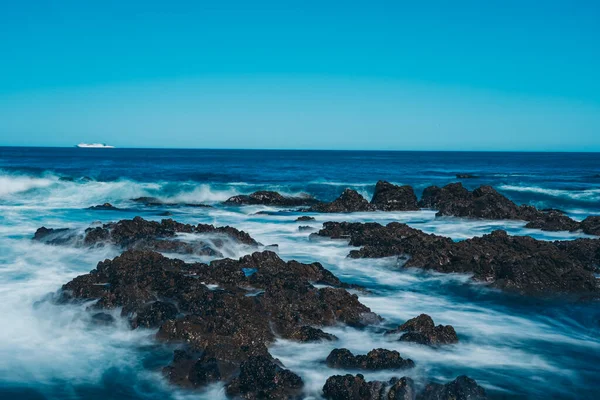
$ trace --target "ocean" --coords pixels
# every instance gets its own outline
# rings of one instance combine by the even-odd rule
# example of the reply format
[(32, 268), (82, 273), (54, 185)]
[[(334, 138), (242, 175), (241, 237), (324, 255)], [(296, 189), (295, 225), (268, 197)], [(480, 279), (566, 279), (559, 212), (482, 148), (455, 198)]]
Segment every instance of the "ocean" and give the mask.
[[(389, 259), (348, 259), (348, 244), (331, 240), (309, 240), (307, 232), (299, 231), (295, 219), (300, 213), (263, 206), (223, 207), (222, 202), (234, 195), (272, 189), (286, 195), (310, 194), (321, 200), (333, 200), (346, 188), (353, 188), (370, 200), (377, 180), (413, 186), (419, 197), (424, 187), (460, 181), (471, 189), (483, 184), (492, 186), (517, 203), (562, 210), (576, 220), (600, 213), (600, 153), (418, 152), (130, 149), (0, 148), (0, 399), (225, 399), (223, 388), (218, 384), (197, 392), (170, 387), (163, 379), (159, 370), (171, 360), (173, 349), (154, 340), (154, 329), (131, 329), (120, 319), (115, 327), (93, 325), (85, 304), (57, 305), (47, 299), (66, 282), (95, 268), (97, 263), (121, 253), (113, 247), (87, 248), (48, 245), (30, 240), (40, 226), (84, 228), (95, 222), (106, 222), (137, 217), (158, 221), (167, 210), (177, 222), (230, 225), (247, 232), (263, 244), (278, 244), (278, 255), (285, 260), (319, 262), (345, 282), (364, 285), (370, 292), (358, 294), (361, 302), (395, 326), (422, 313), (430, 314), (437, 323), (454, 325), (461, 341), (458, 345), (437, 349), (401, 342), (391, 342), (369, 331), (341, 326), (323, 329), (338, 336), (339, 341), (302, 344), (279, 339), (269, 351), (304, 380), (306, 398), (319, 399), (326, 378), (339, 372), (329, 370), (322, 362), (333, 348), (345, 347), (360, 355), (379, 347), (396, 350), (415, 361), (416, 368), (400, 373), (421, 380), (447, 381), (466, 374), (486, 388), (490, 398), (594, 399), (600, 394), (600, 308), (597, 303), (541, 299), (502, 293), (469, 281), (469, 276), (394, 269)], [(502, 229), (514, 235), (527, 235), (544, 240), (571, 239), (587, 236), (579, 232), (546, 232), (524, 228), (525, 222), (472, 220), (449, 217), (436, 218), (433, 210), (406, 212), (371, 212), (344, 214), (314, 214), (316, 219), (302, 224), (318, 228), (326, 221), (404, 222), (423, 231), (462, 240)], [(169, 203), (203, 203), (212, 208), (169, 205), (151, 208), (130, 200), (145, 195)], [(230, 245), (223, 254), (234, 259), (246, 254), (247, 248)], [(389, 379), (399, 373), (383, 371), (363, 373), (367, 379)], [(109, 201), (118, 211), (90, 210), (86, 208)], [(185, 261), (211, 261), (209, 256), (181, 255)], [(472, 178), (458, 179), (456, 174), (471, 174)]]

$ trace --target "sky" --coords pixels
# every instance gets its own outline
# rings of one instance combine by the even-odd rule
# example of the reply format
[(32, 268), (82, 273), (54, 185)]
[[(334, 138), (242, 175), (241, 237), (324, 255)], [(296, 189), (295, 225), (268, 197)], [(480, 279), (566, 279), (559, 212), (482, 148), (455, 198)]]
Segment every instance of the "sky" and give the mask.
[(120, 147), (348, 149), (395, 150), (600, 151), (600, 1), (592, 1), (352, 1), (114, 1), (23, 0), (0, 2), (0, 146), (72, 146), (80, 142), (103, 142)]

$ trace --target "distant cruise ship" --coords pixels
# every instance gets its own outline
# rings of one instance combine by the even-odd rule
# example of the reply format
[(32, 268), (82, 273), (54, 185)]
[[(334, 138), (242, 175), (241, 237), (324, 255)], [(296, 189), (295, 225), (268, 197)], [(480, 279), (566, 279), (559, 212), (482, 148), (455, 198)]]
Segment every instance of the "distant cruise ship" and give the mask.
[(114, 146), (111, 146), (106, 144), (98, 143), (90, 143), (92, 144), (84, 143), (79, 143), (81, 144), (76, 145), (76, 147), (81, 148), (114, 148)]

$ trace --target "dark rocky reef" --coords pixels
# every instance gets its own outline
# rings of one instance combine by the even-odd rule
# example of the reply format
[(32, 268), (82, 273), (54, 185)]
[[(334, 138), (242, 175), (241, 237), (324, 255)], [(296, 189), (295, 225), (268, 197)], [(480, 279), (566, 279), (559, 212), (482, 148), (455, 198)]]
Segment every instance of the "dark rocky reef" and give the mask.
[(103, 204), (89, 207), (88, 209), (91, 210), (110, 211), (116, 211), (120, 209), (107, 202)]
[(396, 334), (401, 333), (399, 340), (433, 346), (458, 343), (458, 337), (454, 329), (451, 325), (436, 325), (431, 317), (426, 314), (422, 314), (417, 317), (411, 319), (406, 322), (395, 329), (386, 332), (386, 334)]
[(376, 258), (392, 256), (399, 256), (404, 262), (403, 267), (417, 267), (447, 273), (453, 272), (473, 274), (473, 279), (487, 283), (495, 287), (515, 292), (533, 294), (548, 294), (557, 293), (583, 294), (598, 293), (600, 284), (591, 271), (590, 260), (597, 259), (597, 254), (587, 254), (588, 249), (596, 248), (597, 239), (587, 242), (578, 242), (577, 248), (569, 242), (550, 242), (537, 240), (530, 237), (510, 236), (504, 231), (495, 231), (490, 234), (454, 243), (450, 238), (429, 234), (400, 223), (391, 223), (385, 226), (375, 223), (326, 222), (319, 232), (312, 235), (336, 238), (349, 238), (350, 245), (362, 247), (349, 253), (351, 258)]
[(410, 368), (414, 367), (414, 362), (410, 359), (403, 359), (398, 352), (380, 348), (372, 350), (365, 355), (355, 355), (348, 349), (343, 348), (341, 349), (333, 349), (326, 359), (327, 366), (331, 368), (369, 370), (402, 369)]
[(459, 376), (453, 381), (446, 384), (431, 383), (425, 387), (423, 391), (417, 393), (414, 382), (409, 377), (393, 378), (388, 382), (376, 381), (366, 381), (363, 375), (359, 374), (355, 375), (336, 375), (328, 378), (323, 388), (324, 398), (331, 400), (461, 400), (487, 400), (485, 389), (478, 385), (476, 381), (466, 376)]
[(296, 222), (302, 222), (311, 221), (315, 220), (315, 218), (310, 216), (301, 216), (296, 219)]
[(310, 208), (310, 211), (326, 213), (344, 213), (353, 212), (374, 211), (375, 207), (367, 201), (364, 197), (354, 190), (350, 189), (345, 189), (343, 193), (334, 201), (327, 203), (316, 204)]
[(419, 207), (439, 210), (435, 216), (451, 216), (467, 218), (478, 218), (496, 220), (503, 219), (528, 221), (526, 228), (538, 229), (546, 231), (576, 231), (581, 229), (585, 234), (600, 235), (600, 217), (589, 217), (581, 223), (572, 219), (559, 210), (550, 209), (544, 210), (539, 210), (532, 206), (516, 204), (498, 192), (490, 186), (481, 186), (471, 192), (459, 183), (452, 183), (443, 187), (431, 186), (425, 189), (419, 202)]
[(414, 211), (419, 210), (417, 198), (412, 187), (407, 185), (401, 186), (394, 185), (385, 181), (378, 181), (375, 188), (374, 194), (370, 203), (378, 210), (385, 211)]
[[(69, 229), (50, 229), (43, 227), (37, 230), (33, 239), (44, 243), (57, 245), (69, 243), (75, 243), (87, 246), (103, 245), (109, 243), (124, 249), (145, 249), (166, 252), (189, 254), (198, 254), (214, 256), (221, 254), (212, 247), (221, 248), (224, 244), (224, 239), (228, 238), (238, 243), (254, 246), (260, 245), (247, 233), (228, 226), (224, 227), (215, 227), (211, 225), (203, 224), (193, 225), (180, 223), (170, 219), (164, 219), (160, 222), (148, 221), (138, 216), (131, 220), (122, 220), (116, 223), (110, 223), (99, 226), (87, 228), (83, 234), (75, 230)], [(186, 242), (175, 239), (176, 233), (214, 234), (218, 236), (211, 244), (201, 240)]]
[(467, 173), (458, 173), (460, 174), (456, 174), (456, 178), (461, 179), (474, 179), (479, 177), (473, 174)]
[(299, 196), (295, 197), (289, 196), (285, 196), (273, 191), (258, 191), (248, 195), (242, 195), (234, 196), (226, 200), (224, 204), (231, 205), (263, 205), (287, 207), (306, 206), (310, 206), (319, 203), (319, 201), (309, 196)]
[[(95, 310), (122, 308), (121, 315), (129, 319), (132, 327), (159, 327), (157, 338), (172, 343), (181, 343), (183, 348), (175, 352), (172, 363), (163, 370), (170, 382), (187, 387), (200, 387), (215, 381), (225, 381), (227, 394), (248, 399), (293, 397), (302, 387), (302, 380), (275, 361), (266, 348), (277, 336), (297, 341), (335, 340), (334, 336), (324, 332), (317, 327), (337, 325), (341, 323), (360, 328), (381, 321), (380, 317), (358, 301), (358, 297), (346, 291), (342, 282), (318, 263), (304, 264), (293, 261), (285, 262), (274, 253), (267, 251), (255, 253), (236, 260), (227, 259), (214, 261), (209, 264), (195, 263), (189, 264), (177, 259), (171, 259), (151, 251), (128, 250), (114, 259), (100, 262), (96, 269), (65, 284), (57, 297), (58, 303), (97, 300), (91, 307)], [(312, 282), (324, 283), (331, 287), (317, 289)], [(207, 284), (218, 285), (211, 289)]]
[(454, 380), (446, 384), (432, 383), (426, 386), (424, 390), (417, 396), (417, 400), (483, 400), (487, 399), (485, 389), (478, 385), (476, 381), (466, 376), (459, 376)]
[(397, 378), (393, 378), (387, 382), (377, 381), (366, 381), (362, 374), (352, 375), (349, 374), (345, 375), (335, 375), (328, 378), (323, 388), (323, 394), (325, 399), (332, 400), (415, 400), (415, 386), (413, 380), (407, 377)]

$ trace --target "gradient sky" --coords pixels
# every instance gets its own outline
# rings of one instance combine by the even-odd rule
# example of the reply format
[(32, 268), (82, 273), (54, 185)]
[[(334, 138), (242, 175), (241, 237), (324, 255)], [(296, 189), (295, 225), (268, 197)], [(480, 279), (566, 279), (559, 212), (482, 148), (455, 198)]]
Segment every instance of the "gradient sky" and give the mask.
[(436, 150), (535, 150), (600, 151), (600, 1), (371, 1), (367, 2), (281, 1), (35, 1), (2, 1), (0, 11), (0, 145), (71, 146), (80, 142), (105, 142), (120, 147), (281, 148)]

